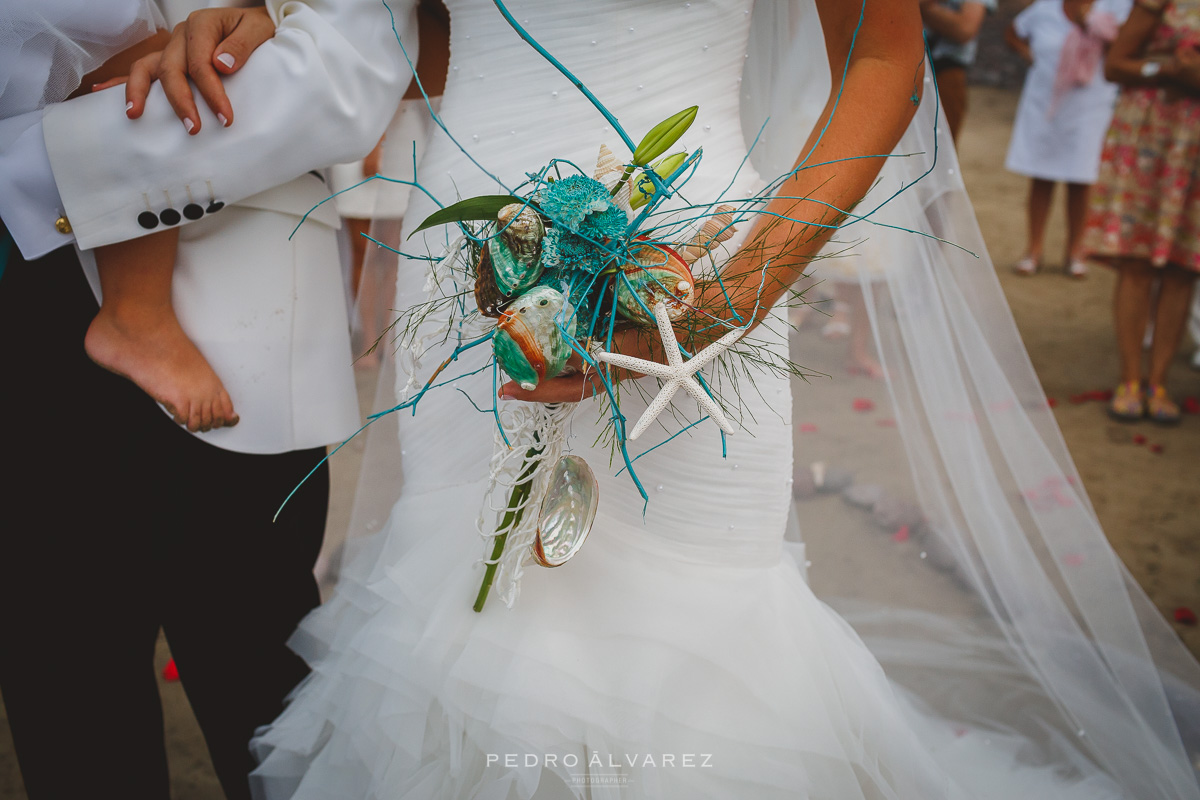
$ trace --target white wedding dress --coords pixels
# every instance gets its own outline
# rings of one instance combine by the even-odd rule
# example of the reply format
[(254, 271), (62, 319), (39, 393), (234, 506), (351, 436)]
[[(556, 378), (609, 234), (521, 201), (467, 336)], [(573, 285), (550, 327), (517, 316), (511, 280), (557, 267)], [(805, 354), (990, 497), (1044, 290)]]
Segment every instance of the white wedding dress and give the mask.
[[(549, 798), (936, 800), (940, 798), (1115, 798), (1128, 796), (1084, 756), (1048, 764), (1020, 736), (940, 718), (889, 678), (852, 628), (809, 590), (798, 546), (785, 540), (792, 480), (792, 414), (789, 378), (764, 371), (742, 389), (741, 429), (729, 439), (725, 459), (717, 427), (704, 423), (635, 462), (649, 505), (605, 445), (593, 445), (607, 415), (591, 400), (575, 413), (567, 445), (591, 464), (600, 481), (600, 505), (591, 535), (581, 552), (561, 569), (526, 569), (519, 598), (511, 610), (493, 594), (482, 614), (471, 610), (482, 576), (483, 542), (475, 528), (487, 487), (495, 421), (488, 410), (494, 389), (485, 348), (476, 348), (459, 359), (460, 379), (398, 416), (402, 474), (381, 476), (403, 488), (387, 519), (346, 563), (334, 598), (304, 622), (293, 643), (314, 669), (279, 719), (254, 741), (262, 763), (251, 780), (260, 798), (415, 800)], [(753, 194), (764, 182), (748, 163), (739, 113), (752, 0), (586, 0), (513, 0), (511, 10), (545, 48), (565, 62), (616, 115), (635, 139), (668, 114), (695, 103), (701, 112), (683, 142), (705, 155), (685, 194), (699, 202)], [(590, 171), (601, 142), (627, 158), (616, 134), (578, 91), (515, 34), (488, 0), (452, 0), (451, 70), (440, 112), (445, 125), (481, 165), (511, 187), (556, 156)], [(501, 189), (440, 132), (430, 142), (418, 177), (443, 202)], [(429, 267), (417, 260), (399, 268), (397, 309), (424, 300)], [(674, 402), (678, 417), (648, 431), (631, 454), (646, 451), (698, 416), (694, 401), (681, 393)], [(442, 344), (424, 354), (415, 368), (402, 362), (398, 383), (425, 379), (452, 349)], [(446, 240), (442, 234), (407, 240), (406, 251), (437, 253)], [(436, 207), (416, 192), (404, 236)], [(636, 420), (646, 403), (627, 391), (622, 399), (625, 416)], [(789, 343), (763, 326), (756, 335), (783, 353)]]

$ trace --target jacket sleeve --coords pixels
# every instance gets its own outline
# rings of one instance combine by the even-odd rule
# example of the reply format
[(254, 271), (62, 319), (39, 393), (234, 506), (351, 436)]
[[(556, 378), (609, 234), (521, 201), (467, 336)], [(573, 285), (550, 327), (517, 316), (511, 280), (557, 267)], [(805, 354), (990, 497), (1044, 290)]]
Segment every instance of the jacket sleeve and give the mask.
[[(142, 119), (130, 121), (125, 114), (122, 86), (46, 108), (42, 123), (45, 145), (63, 208), (78, 245), (85, 249), (137, 237), (156, 229), (200, 219), (230, 204), (330, 164), (357, 159), (372, 149), (387, 126), (411, 77), (411, 70), (397, 39), (401, 35), (410, 58), (416, 58), (416, 27), (411, 0), (273, 0), (267, 4), (277, 24), (276, 36), (256, 50), (241, 70), (224, 81), (235, 115), (232, 126), (224, 129), (200, 100), (201, 131), (188, 136), (157, 84), (152, 88)], [(45, 222), (53, 227), (57, 217), (51, 212)]]
[(34, 259), (73, 241), (64, 219), (61, 223), (62, 206), (52, 173), (43, 138), (42, 125), (43, 109), (0, 120), (0, 216), (18, 248), (27, 259)]

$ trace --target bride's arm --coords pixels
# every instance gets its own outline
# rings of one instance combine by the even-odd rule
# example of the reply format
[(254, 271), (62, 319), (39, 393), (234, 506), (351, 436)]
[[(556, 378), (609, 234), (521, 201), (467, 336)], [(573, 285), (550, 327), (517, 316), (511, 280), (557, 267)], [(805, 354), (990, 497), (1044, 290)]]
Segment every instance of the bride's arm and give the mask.
[[(703, 288), (699, 305), (711, 309), (728, 308), (725, 291), (740, 317), (758, 323), (799, 277), (833, 233), (833, 228), (865, 194), (915, 113), (923, 84), (924, 43), (918, 6), (910, 0), (866, 0), (862, 3), (839, 0), (816, 0), (834, 81), (831, 95), (798, 160), (799, 169), (784, 184), (757, 221), (746, 243), (722, 269), (723, 290), (714, 284)], [(510, 381), (499, 389), (502, 397), (543, 402), (575, 402), (597, 390), (595, 376), (572, 375), (544, 381), (535, 391), (526, 391)], [(634, 330), (617, 340), (617, 351), (662, 362), (658, 339)], [(679, 339), (692, 351), (705, 344), (680, 328)], [(714, 339), (727, 329), (718, 328), (709, 333)]]
[[(911, 2), (868, 0), (860, 28), (861, 4), (844, 0), (817, 0), (833, 77), (831, 95), (796, 164), (799, 169), (786, 181), (758, 219), (747, 241), (722, 270), (722, 280), (731, 291), (734, 307), (744, 320), (755, 314), (756, 325), (799, 278), (848, 212), (867, 193), (883, 164), (914, 116), (923, 86), (924, 48), (920, 15)], [(700, 303), (707, 308), (719, 307), (724, 301), (719, 287), (709, 285)]]

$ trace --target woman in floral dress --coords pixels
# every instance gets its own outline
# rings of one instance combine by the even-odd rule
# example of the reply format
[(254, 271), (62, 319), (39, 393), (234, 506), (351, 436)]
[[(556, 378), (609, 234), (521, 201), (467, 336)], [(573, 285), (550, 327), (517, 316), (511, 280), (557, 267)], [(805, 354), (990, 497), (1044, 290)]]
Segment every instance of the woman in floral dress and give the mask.
[[(1180, 343), (1188, 315), (1195, 275), (1200, 265), (1200, 0), (1138, 0), (1106, 59), (1106, 78), (1123, 85), (1103, 151), (1099, 180), (1094, 188), (1086, 240), (1093, 256), (1119, 269), (1114, 305), (1115, 327), (1121, 366), (1121, 380), (1109, 411), (1118, 419), (1132, 421), (1147, 415), (1154, 421), (1170, 425), (1180, 420), (1179, 407), (1169, 399), (1165, 386), (1168, 369)], [(1142, 383), (1142, 339), (1152, 312), (1152, 288), (1156, 278), (1160, 283), (1147, 381)]]

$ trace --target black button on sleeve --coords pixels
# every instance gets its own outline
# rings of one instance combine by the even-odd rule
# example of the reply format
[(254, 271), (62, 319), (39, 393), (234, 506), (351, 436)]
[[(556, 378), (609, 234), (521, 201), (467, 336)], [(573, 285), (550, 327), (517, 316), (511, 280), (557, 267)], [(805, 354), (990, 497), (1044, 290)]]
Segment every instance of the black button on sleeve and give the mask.
[(203, 216), (204, 212), (203, 208), (199, 204), (193, 203), (188, 203), (183, 209), (183, 216), (189, 220), (198, 220)]
[(215, 201), (215, 200), (210, 203), (206, 209), (207, 213), (214, 213), (222, 209), (225, 204), (221, 201)]
[(160, 218), (163, 224), (170, 226), (178, 224), (181, 220), (181, 216), (179, 212), (172, 208), (168, 208), (160, 212)]
[(149, 230), (157, 227), (159, 223), (159, 217), (150, 211), (144, 211), (138, 215), (137, 220), (138, 224), (145, 229)]

